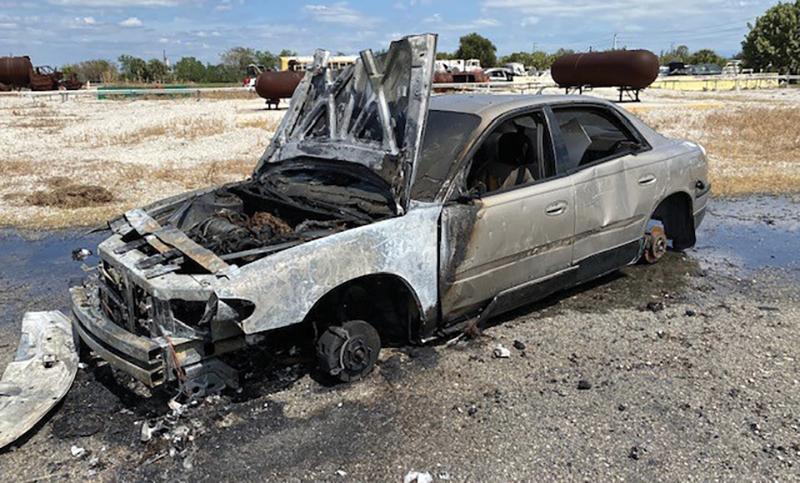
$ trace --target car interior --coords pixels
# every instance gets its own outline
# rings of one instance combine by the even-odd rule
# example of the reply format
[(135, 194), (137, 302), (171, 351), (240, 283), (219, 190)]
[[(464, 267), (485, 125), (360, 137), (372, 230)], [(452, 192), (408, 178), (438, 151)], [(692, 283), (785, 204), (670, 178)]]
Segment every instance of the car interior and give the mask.
[(633, 150), (638, 144), (635, 138), (626, 131), (618, 122), (611, 119), (597, 111), (583, 108), (566, 108), (562, 109), (554, 109), (554, 114), (558, 122), (562, 138), (566, 145), (569, 156), (568, 162), (561, 168), (566, 171)]
[(467, 182), (470, 191), (480, 194), (503, 190), (545, 179), (545, 170), (552, 157), (549, 141), (545, 135), (545, 126), (539, 114), (528, 114), (507, 121), (498, 126), (485, 140), (474, 156)]

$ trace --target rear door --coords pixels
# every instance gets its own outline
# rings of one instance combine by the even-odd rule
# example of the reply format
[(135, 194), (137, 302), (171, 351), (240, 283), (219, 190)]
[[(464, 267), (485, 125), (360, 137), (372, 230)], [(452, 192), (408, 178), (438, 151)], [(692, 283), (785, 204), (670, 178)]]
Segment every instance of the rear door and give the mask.
[(440, 279), (440, 295), (443, 319), (454, 320), (504, 294), (509, 296), (498, 300), (502, 305), (499, 311), (523, 304), (534, 298), (539, 283), (570, 270), (572, 252), (571, 241), (574, 232), (575, 210), (575, 192), (569, 177), (554, 178), (554, 159), (553, 144), (546, 117), (542, 111), (532, 111), (503, 121), (490, 128), (474, 151), (466, 178), (467, 190), (483, 193), (470, 199), (462, 199), (448, 203), (443, 210)]
[(564, 147), (557, 162), (557, 169), (561, 175), (569, 175), (575, 187), (575, 238), (573, 246), (573, 264), (578, 266), (578, 280), (586, 280), (628, 264), (638, 256), (643, 229), (649, 216), (647, 204), (641, 201), (648, 196), (647, 189), (655, 188), (662, 173), (638, 168), (636, 154), (647, 148), (639, 134), (608, 106), (588, 104), (583, 105), (553, 106), (552, 112), (559, 137)]

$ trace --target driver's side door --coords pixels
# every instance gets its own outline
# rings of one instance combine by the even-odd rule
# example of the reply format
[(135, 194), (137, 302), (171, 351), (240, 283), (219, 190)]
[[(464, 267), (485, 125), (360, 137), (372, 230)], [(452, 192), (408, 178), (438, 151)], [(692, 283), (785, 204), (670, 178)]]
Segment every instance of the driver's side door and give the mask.
[[(571, 273), (572, 240), (575, 223), (575, 190), (569, 177), (555, 177), (553, 144), (546, 117), (533, 113), (537, 128), (528, 127), (518, 130), (531, 133), (539, 174), (532, 180), (519, 178), (521, 183), (448, 203), (443, 210), (441, 225), (440, 274), (440, 295), (442, 316), (445, 323), (474, 314), (490, 305), (493, 314), (522, 305), (559, 287)], [(494, 126), (495, 130), (508, 129), (505, 122)], [(488, 133), (481, 142), (489, 143), (494, 133)], [(530, 118), (519, 125), (531, 126)], [(470, 166), (470, 171), (481, 170), (480, 166)]]

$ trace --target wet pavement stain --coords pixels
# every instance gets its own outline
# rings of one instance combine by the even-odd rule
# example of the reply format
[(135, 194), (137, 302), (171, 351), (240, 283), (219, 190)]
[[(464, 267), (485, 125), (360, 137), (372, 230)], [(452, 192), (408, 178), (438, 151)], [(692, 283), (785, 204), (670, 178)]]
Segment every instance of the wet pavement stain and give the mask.
[[(479, 452), (514, 444), (497, 454), (515, 455), (524, 447), (533, 455), (547, 454), (545, 466), (587, 467), (578, 445), (565, 452), (532, 447), (538, 439), (557, 449), (564, 438), (590, 446), (589, 453), (607, 459), (606, 448), (591, 446), (603, 438), (580, 435), (581, 424), (622, 428), (619, 460), (611, 460), (617, 471), (640, 460), (658, 459), (660, 468), (681, 460), (659, 448), (658, 437), (643, 443), (631, 433), (649, 435), (648, 421), (677, 421), (679, 428), (665, 435), (679, 437), (697, 425), (683, 407), (718, 407), (717, 389), (692, 385), (719, 369), (705, 353), (716, 345), (733, 345), (738, 339), (717, 343), (731, 327), (729, 323), (712, 324), (714, 318), (738, 308), (729, 306), (702, 307), (700, 287), (715, 285), (718, 277), (736, 277), (766, 268), (795, 277), (799, 249), (797, 204), (790, 199), (769, 197), (729, 201), (715, 200), (698, 235), (698, 246), (685, 254), (671, 253), (656, 266), (636, 265), (502, 317), (497, 323), (507, 326), (445, 352), (443, 346), (399, 349), (387, 354), (373, 377), (358, 384), (329, 387), (312, 378), (306, 365), (259, 364), (245, 374), (245, 389), (189, 410), (174, 429), (189, 425), (197, 439), (186, 455), (154, 460), (173, 443), (140, 444), (138, 431), (145, 420), (165, 414), (168, 395), (147, 392), (92, 358), (59, 409), (42, 424), (40, 436), (30, 435), (18, 451), (36, 461), (54, 461), (37, 473), (44, 475), (80, 467), (84, 477), (95, 471), (112, 480), (254, 478), (269, 480), (295, 476), (301, 479), (340, 481), (340, 468), (361, 479), (380, 479), (415, 468), (432, 469), (441, 460), (443, 473), (468, 471), (452, 462), (461, 461), (449, 444), (471, 455), (476, 449), (468, 441), (481, 440)], [(9, 232), (0, 237), (0, 298), (7, 328), (20, 324), (22, 312), (64, 307), (68, 280), (84, 275), (79, 263), (71, 260), (71, 251), (82, 246), (93, 249), (106, 233), (86, 237), (77, 232), (49, 232), (28, 241), (28, 234)], [(505, 333), (526, 341), (527, 349), (514, 350), (510, 361), (491, 360), (491, 350)], [(763, 324), (777, 334), (770, 343), (790, 334), (770, 320), (782, 313), (756, 310), (741, 318), (743, 324)], [(604, 313), (612, 323), (599, 327), (574, 321), (572, 326), (554, 328), (551, 320), (567, 321), (574, 312), (581, 319)], [(70, 444), (85, 446), (101, 458), (98, 467), (90, 459), (68, 461)], [(476, 480), (500, 476), (503, 465), (469, 470)], [(737, 385), (726, 371), (747, 363), (724, 366), (726, 376), (711, 384)], [(593, 350), (587, 340), (602, 347), (604, 332), (611, 333), (604, 349)], [(630, 448), (642, 446), (643, 458), (631, 459)], [(590, 381), (589, 388), (576, 395), (580, 381)], [(10, 463), (9, 454), (0, 454), (0, 467)], [(655, 309), (648, 302), (666, 302), (667, 309)], [(50, 458), (44, 450), (53, 446), (60, 452)], [(414, 441), (419, 453), (412, 452), (404, 441)], [(526, 477), (524, 466), (516, 466), (516, 475)], [(3, 337), (0, 342), (16, 346), (16, 340)]]

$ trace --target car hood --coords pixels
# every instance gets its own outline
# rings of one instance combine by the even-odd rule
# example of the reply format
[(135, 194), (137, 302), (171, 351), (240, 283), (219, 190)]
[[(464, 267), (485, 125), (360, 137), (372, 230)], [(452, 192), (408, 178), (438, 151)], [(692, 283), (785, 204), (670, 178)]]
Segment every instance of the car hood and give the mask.
[(392, 43), (387, 52), (377, 55), (370, 50), (362, 51), (356, 63), (338, 72), (328, 65), (330, 52), (321, 50), (316, 52), (313, 64), (295, 91), (289, 109), (254, 172), (257, 178), (270, 164), (300, 157), (307, 157), (356, 163), (367, 167), (388, 183), (397, 206), (404, 211), (408, 208), (410, 190), (421, 149), (431, 89), (437, 36), (432, 33), (405, 37)]

